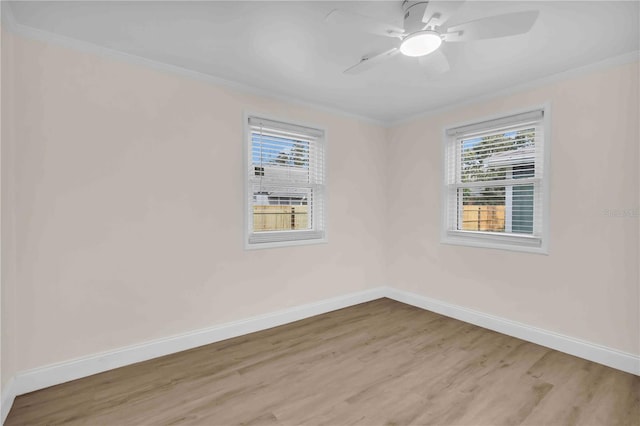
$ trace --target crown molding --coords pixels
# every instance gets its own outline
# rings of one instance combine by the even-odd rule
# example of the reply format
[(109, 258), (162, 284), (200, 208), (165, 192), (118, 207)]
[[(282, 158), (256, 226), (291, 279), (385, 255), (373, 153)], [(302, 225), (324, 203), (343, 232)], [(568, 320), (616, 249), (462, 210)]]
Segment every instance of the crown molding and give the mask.
[(383, 127), (388, 126), (387, 122), (325, 105), (298, 99), (272, 91), (222, 78), (209, 74), (123, 52), (95, 44), (90, 42), (24, 25), (17, 21), (8, 2), (0, 0), (2, 7), (2, 24), (4, 28), (17, 35), (27, 39), (39, 41), (86, 53), (94, 54), (98, 56), (136, 65), (141, 65), (161, 72), (168, 73), (226, 88), (242, 93), (279, 101), (316, 110), (322, 112), (352, 119)]
[(397, 120), (391, 121), (386, 124), (388, 128), (394, 127), (420, 119), (424, 119), (457, 109), (505, 97), (546, 86), (554, 83), (599, 71), (631, 63), (636, 62), (640, 59), (640, 50), (636, 50), (628, 53), (612, 57), (601, 61), (570, 69), (525, 83), (516, 85), (487, 94), (470, 98), (466, 100), (445, 105)]
[(463, 101), (446, 104), (395, 120), (381, 120), (321, 104), (298, 99), (275, 92), (181, 67), (104, 47), (93, 43), (24, 25), (17, 21), (11, 9), (10, 2), (0, 0), (2, 8), (1, 18), (3, 28), (25, 38), (45, 42), (80, 51), (125, 62), (148, 67), (160, 71), (228, 88), (243, 93), (288, 103), (343, 117), (361, 121), (388, 129), (417, 120), (435, 116), (455, 109), (493, 100), (538, 88), (564, 80), (634, 62), (640, 60), (640, 50), (634, 51), (582, 66), (569, 69), (525, 83), (515, 85), (487, 94), (472, 97)]

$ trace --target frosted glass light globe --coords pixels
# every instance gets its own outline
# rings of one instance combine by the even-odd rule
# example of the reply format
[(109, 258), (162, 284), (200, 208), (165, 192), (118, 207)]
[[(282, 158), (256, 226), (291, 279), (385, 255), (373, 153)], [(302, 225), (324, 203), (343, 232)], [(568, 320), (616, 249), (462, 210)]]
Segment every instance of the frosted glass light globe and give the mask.
[(400, 52), (407, 56), (416, 57), (427, 55), (438, 49), (442, 42), (439, 34), (434, 31), (425, 30), (427, 31), (420, 31), (409, 35), (403, 40), (400, 46)]

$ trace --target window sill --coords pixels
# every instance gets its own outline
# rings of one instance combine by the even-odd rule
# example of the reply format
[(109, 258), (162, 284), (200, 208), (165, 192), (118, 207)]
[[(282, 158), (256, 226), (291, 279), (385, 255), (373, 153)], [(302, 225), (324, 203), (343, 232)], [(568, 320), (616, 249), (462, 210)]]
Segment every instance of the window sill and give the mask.
[(541, 238), (525, 235), (500, 235), (495, 233), (471, 231), (445, 231), (442, 236), (441, 243), (446, 244), (485, 248), (524, 252), (548, 255), (548, 249)]
[(308, 238), (299, 238), (286, 239), (287, 232), (278, 232), (279, 239), (275, 238), (272, 240), (267, 239), (262, 241), (258, 240), (258, 241), (252, 240), (252, 236), (245, 239), (245, 250), (251, 250), (283, 247), (296, 246), (319, 244), (326, 243), (327, 239), (326, 234), (309, 233), (315, 235)]

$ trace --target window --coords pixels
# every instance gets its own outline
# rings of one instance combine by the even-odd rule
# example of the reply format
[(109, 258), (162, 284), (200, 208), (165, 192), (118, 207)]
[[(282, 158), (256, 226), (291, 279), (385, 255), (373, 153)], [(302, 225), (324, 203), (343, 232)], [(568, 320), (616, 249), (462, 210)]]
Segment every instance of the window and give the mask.
[(445, 129), (445, 157), (443, 233), (442, 240), (447, 243), (496, 248), (502, 248), (543, 253), (547, 252), (547, 234), (548, 220), (546, 196), (548, 192), (548, 149), (544, 147), (548, 142), (548, 107), (471, 124)]
[(246, 116), (246, 139), (247, 153), (245, 158), (246, 204), (246, 223), (245, 246), (249, 248), (259, 248), (298, 244), (305, 244), (326, 241), (325, 218), (325, 132), (319, 129), (253, 116)]

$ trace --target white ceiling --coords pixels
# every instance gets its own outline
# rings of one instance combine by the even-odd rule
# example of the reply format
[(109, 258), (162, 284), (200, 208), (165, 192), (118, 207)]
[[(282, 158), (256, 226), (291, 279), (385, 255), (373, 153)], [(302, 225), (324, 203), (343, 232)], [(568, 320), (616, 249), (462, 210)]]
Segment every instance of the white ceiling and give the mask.
[(452, 63), (452, 71), (435, 78), (427, 76), (415, 59), (398, 55), (370, 70), (358, 75), (345, 75), (341, 71), (359, 61), (362, 55), (392, 46), (393, 39), (356, 32), (327, 24), (323, 18), (334, 8), (350, 10), (402, 27), (401, 1), (337, 2), (286, 1), (170, 2), (159, 1), (109, 2), (10, 2), (16, 23), (85, 41), (104, 47), (226, 79), (279, 95), (338, 109), (387, 123), (517, 85), (638, 50), (640, 42), (640, 1), (586, 1), (508, 1), (494, 2), (469, 0), (458, 11), (449, 23), (460, 23), (488, 16), (516, 11), (539, 10), (541, 14), (530, 33), (509, 38), (446, 44), (447, 53)]

